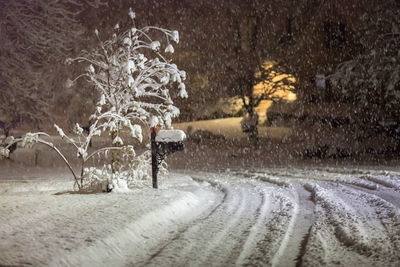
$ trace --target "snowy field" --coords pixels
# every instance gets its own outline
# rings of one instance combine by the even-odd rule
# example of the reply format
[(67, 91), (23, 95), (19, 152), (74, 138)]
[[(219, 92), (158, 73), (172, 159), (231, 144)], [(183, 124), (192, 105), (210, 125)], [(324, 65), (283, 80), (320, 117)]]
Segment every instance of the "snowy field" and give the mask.
[(275, 168), (248, 170), (241, 169), (218, 172), (176, 171), (162, 178), (159, 190), (148, 188), (134, 190), (128, 193), (78, 194), (67, 193), (73, 185), (67, 173), (61, 169), (40, 169), (20, 171), (8, 175), (2, 171), (0, 186), (0, 266), (230, 266), (234, 265), (269, 266), (400, 266), (400, 172), (371, 169), (328, 167), (298, 168)]
[[(191, 127), (193, 132), (197, 130), (205, 130), (215, 134), (220, 134), (224, 136), (229, 139), (247, 139), (247, 135), (242, 131), (241, 124), (242, 117), (233, 117), (231, 118), (226, 118), (210, 120), (196, 121), (186, 122), (173, 124), (174, 128), (183, 130), (187, 132), (188, 127)], [(260, 138), (266, 138), (281, 139), (290, 136), (291, 132), (291, 129), (283, 127), (268, 127), (262, 124), (258, 128)]]

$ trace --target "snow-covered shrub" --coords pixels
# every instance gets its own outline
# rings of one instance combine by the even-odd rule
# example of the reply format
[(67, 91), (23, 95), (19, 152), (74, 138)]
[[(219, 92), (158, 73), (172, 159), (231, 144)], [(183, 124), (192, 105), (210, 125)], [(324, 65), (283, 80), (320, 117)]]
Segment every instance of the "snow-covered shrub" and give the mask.
[[(186, 99), (187, 95), (185, 84), (186, 74), (162, 55), (161, 50), (167, 53), (174, 53), (172, 43), (179, 43), (179, 33), (154, 26), (147, 26), (140, 29), (136, 28), (134, 21), (135, 14), (130, 8), (129, 15), (132, 25), (124, 30), (117, 24), (111, 37), (103, 41), (98, 30), (94, 31), (100, 44), (91, 51), (84, 51), (81, 56), (71, 59), (67, 59), (67, 63), (80, 62), (87, 64), (85, 72), (78, 76), (74, 81), (81, 77), (86, 77), (90, 85), (98, 91), (99, 96), (94, 113), (88, 118), (91, 123), (87, 133), (79, 124), (75, 124), (73, 131), (76, 137), (69, 137), (58, 125), (54, 125), (61, 138), (76, 148), (76, 155), (81, 161), (81, 173), (77, 175), (64, 155), (50, 142), (41, 138), (46, 133), (29, 133), (23, 138), (14, 142), (22, 141), (24, 147), (31, 147), (38, 142), (49, 146), (56, 150), (70, 169), (75, 179), (75, 184), (78, 189), (91, 191), (101, 189), (105, 191), (114, 189), (123, 190), (127, 187), (140, 185), (142, 181), (150, 176), (151, 168), (149, 161), (149, 151), (137, 157), (134, 147), (128, 144), (121, 132), (129, 133), (131, 137), (142, 143), (142, 127), (153, 127), (170, 128), (172, 119), (178, 116), (181, 111), (174, 105), (169, 89), (178, 89), (173, 95)], [(111, 145), (89, 153), (88, 148), (93, 136), (110, 135)], [(106, 156), (111, 153), (111, 164), (101, 169), (91, 168), (86, 168), (87, 161), (95, 156)], [(156, 40), (152, 38), (153, 33), (157, 36), (163, 36), (164, 40)], [(7, 155), (8, 146), (1, 149), (1, 155)]]
[[(122, 179), (127, 181), (128, 188), (135, 188), (149, 186), (151, 185), (148, 182), (152, 175), (151, 156), (151, 151), (147, 150), (139, 156), (133, 159), (128, 162), (127, 167), (125, 171), (123, 171), (119, 174)], [(164, 174), (168, 174), (167, 166), (164, 161), (159, 167), (159, 173)]]
[[(151, 159), (151, 151), (147, 150), (142, 154), (127, 161), (126, 169), (117, 173), (113, 173), (112, 170), (111, 165), (105, 165), (101, 168), (91, 167), (85, 168), (83, 171), (81, 186), (81, 190), (88, 192), (105, 192), (118, 190), (123, 191), (125, 187), (128, 188), (136, 188), (149, 187), (152, 185), (148, 182), (152, 174)], [(164, 161), (159, 167), (159, 172), (162, 174), (168, 174), (166, 163)]]
[(0, 159), (8, 158), (9, 156), (10, 151), (9, 150), (8, 148), (0, 147)]
[(94, 167), (84, 168), (82, 177), (81, 178), (81, 188), (75, 188), (78, 189), (88, 192), (107, 192), (111, 190), (111, 188), (109, 188), (109, 184), (110, 184), (112, 180), (110, 174), (110, 166), (106, 165), (102, 167), (104, 168), (96, 168)]
[[(101, 97), (96, 106), (96, 110), (89, 119), (93, 122), (90, 128), (88, 137), (99, 131), (102, 132), (109, 131), (113, 146), (120, 147), (125, 144), (120, 132), (125, 129), (129, 131), (132, 137), (142, 142), (142, 125), (150, 127), (157, 126), (170, 128), (172, 119), (180, 114), (179, 109), (173, 105), (173, 101), (169, 89), (175, 84), (178, 90), (176, 95), (183, 98), (187, 97), (186, 87), (183, 82), (186, 78), (186, 73), (168, 60), (161, 53), (161, 49), (166, 53), (174, 53), (172, 43), (179, 43), (179, 32), (152, 26), (147, 26), (140, 29), (136, 28), (134, 21), (135, 13), (130, 9), (129, 14), (131, 21), (131, 26), (123, 31), (118, 23), (114, 28), (114, 32), (110, 38), (104, 41), (100, 37), (100, 31), (95, 31), (99, 41), (99, 46), (91, 51), (86, 51), (83, 55), (73, 59), (69, 59), (68, 62), (78, 61), (88, 64), (85, 72), (80, 76), (85, 76), (96, 89)], [(113, 173), (121, 172), (120, 155), (119, 150), (113, 150), (111, 166)], [(155, 40), (151, 37), (153, 32), (161, 33), (165, 40)]]

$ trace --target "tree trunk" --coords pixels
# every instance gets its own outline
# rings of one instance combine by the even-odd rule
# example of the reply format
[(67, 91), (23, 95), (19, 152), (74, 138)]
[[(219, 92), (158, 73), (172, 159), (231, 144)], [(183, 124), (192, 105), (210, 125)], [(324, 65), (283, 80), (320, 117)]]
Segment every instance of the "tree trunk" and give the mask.
[[(258, 144), (259, 139), (258, 136), (258, 119), (259, 121), (258, 115), (255, 111), (254, 108), (255, 108), (254, 104), (254, 100), (252, 104), (254, 106), (250, 115), (251, 116), (252, 124), (251, 130), (248, 137), (250, 142), (255, 146), (259, 145)], [(252, 98), (253, 100), (253, 97)]]
[(152, 128), (151, 133), (151, 143), (152, 161), (152, 180), (153, 188), (158, 188), (158, 184), (157, 177), (158, 170), (157, 153), (157, 148), (155, 139), (156, 137), (156, 132), (154, 128)]
[(257, 147), (259, 142), (258, 131), (258, 129), (257, 124), (256, 126), (252, 128), (252, 130), (248, 132), (248, 138), (250, 142), (253, 146)]
[(243, 119), (241, 123), (242, 129), (242, 131), (248, 135), (248, 139), (253, 146), (258, 146), (259, 141), (258, 132), (258, 114), (253, 111), (249, 112), (248, 111), (248, 116), (244, 118)]

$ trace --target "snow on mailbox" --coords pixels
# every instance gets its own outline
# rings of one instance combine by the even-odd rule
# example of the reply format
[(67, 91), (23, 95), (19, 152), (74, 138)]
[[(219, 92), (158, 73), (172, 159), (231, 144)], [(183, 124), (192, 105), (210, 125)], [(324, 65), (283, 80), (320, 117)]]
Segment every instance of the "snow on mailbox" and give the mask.
[(158, 142), (183, 142), (186, 138), (186, 134), (181, 130), (161, 130), (157, 133), (155, 141)]
[(159, 166), (165, 158), (168, 155), (175, 152), (184, 150), (184, 143), (183, 143), (186, 138), (186, 134), (181, 130), (160, 130), (157, 132), (156, 128), (151, 128), (151, 139), (152, 161), (152, 178), (153, 188), (158, 188), (157, 175), (159, 168)]

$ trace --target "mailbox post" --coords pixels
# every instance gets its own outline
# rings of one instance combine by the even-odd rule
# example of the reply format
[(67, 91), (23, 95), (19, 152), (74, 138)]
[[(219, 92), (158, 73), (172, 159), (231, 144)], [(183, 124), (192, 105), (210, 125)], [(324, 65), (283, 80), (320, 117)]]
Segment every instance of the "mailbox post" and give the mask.
[(161, 130), (157, 132), (156, 128), (152, 126), (151, 131), (151, 141), (152, 163), (152, 182), (153, 188), (158, 188), (158, 184), (157, 175), (159, 168), (159, 166), (165, 158), (168, 155), (175, 152), (184, 150), (184, 145), (183, 141), (185, 140), (186, 136), (184, 132), (180, 130)]
[(157, 159), (157, 148), (155, 138), (157, 133), (156, 132), (156, 128), (154, 127), (152, 128), (151, 129), (151, 142), (152, 168), (152, 182), (153, 188), (158, 188), (157, 179), (158, 166)]

